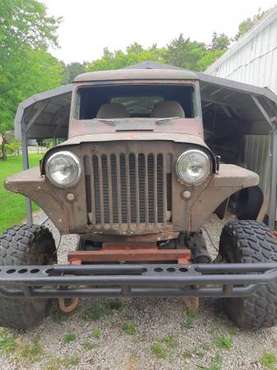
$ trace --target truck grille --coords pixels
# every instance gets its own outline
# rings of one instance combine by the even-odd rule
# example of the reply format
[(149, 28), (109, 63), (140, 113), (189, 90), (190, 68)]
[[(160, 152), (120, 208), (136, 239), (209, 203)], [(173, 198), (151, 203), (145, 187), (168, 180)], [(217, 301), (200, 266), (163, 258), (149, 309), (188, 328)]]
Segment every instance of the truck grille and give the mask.
[(86, 184), (86, 201), (88, 217), (88, 223), (94, 225), (117, 224), (147, 224), (170, 223), (171, 205), (171, 154), (144, 153), (132, 154), (119, 153), (121, 154), (100, 154), (84, 157), (84, 161)]

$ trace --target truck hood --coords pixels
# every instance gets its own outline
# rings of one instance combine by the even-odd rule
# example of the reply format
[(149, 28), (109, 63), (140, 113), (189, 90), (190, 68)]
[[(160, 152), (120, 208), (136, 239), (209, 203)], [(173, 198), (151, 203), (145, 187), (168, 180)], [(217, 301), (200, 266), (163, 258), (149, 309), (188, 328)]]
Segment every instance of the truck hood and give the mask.
[(123, 141), (159, 141), (164, 140), (182, 143), (189, 143), (207, 147), (203, 139), (203, 132), (202, 121), (199, 119), (171, 117), (162, 119), (156, 118), (136, 118), (112, 119), (73, 120), (70, 125), (69, 134), (69, 139), (61, 144), (61, 146), (79, 144), (87, 142)]
[(203, 128), (202, 121), (198, 118), (188, 118), (170, 117), (168, 118), (129, 118), (105, 119), (75, 120), (74, 119), (70, 121), (68, 137), (73, 137), (81, 135), (101, 133), (136, 132), (136, 131), (149, 132), (185, 133), (203, 137)]
[(64, 147), (72, 145), (76, 145), (84, 143), (92, 142), (129, 141), (170, 141), (178, 143), (189, 143), (194, 145), (198, 145), (209, 149), (205, 142), (201, 137), (189, 134), (183, 133), (160, 133), (154, 132), (134, 131), (129, 132), (119, 132), (103, 134), (95, 134), (81, 135), (70, 138), (57, 146), (60, 147)]

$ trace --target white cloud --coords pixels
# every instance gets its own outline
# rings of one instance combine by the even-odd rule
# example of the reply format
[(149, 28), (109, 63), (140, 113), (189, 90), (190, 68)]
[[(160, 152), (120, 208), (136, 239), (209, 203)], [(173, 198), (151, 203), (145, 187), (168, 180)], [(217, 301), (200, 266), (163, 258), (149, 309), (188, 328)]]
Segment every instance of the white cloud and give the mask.
[(123, 49), (135, 40), (145, 46), (149, 46), (156, 42), (159, 46), (165, 45), (181, 33), (192, 39), (209, 43), (213, 32), (223, 32), (232, 37), (237, 31), (239, 23), (244, 19), (256, 13), (260, 7), (266, 9), (275, 5), (276, 0), (235, 0), (231, 1), (217, 0), (197, 0), (191, 1), (183, 0), (171, 0), (166, 2), (155, 0), (141, 0), (135, 2), (131, 0), (81, 0), (77, 1), (63, 0), (43, 0), (47, 7), (50, 15), (63, 16), (63, 21), (59, 30), (59, 41), (61, 48), (52, 51), (54, 55), (66, 62), (90, 60), (100, 57), (105, 46), (112, 50), (117, 49)]

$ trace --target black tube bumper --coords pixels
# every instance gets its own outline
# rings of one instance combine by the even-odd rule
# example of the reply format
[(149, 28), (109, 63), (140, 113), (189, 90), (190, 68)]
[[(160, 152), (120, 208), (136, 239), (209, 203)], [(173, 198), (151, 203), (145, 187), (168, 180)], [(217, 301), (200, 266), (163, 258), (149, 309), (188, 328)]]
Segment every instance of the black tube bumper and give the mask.
[(0, 295), (8, 297), (21, 298), (61, 298), (103, 296), (163, 296), (236, 297), (249, 296), (261, 285), (266, 285), (277, 281), (277, 263), (260, 263), (256, 264), (201, 264), (197, 265), (157, 264), (117, 264), (71, 265), (36, 266), (0, 266)]

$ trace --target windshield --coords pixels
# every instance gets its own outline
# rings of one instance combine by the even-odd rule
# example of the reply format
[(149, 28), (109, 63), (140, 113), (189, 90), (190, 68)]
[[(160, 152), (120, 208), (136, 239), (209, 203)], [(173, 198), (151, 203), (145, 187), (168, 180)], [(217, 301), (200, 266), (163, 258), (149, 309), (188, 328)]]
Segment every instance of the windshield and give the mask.
[(138, 117), (145, 118), (166, 118), (168, 117), (191, 118), (195, 117), (194, 91), (194, 87), (190, 85), (123, 85), (119, 86), (104, 86), (82, 87), (78, 89), (78, 96), (76, 110), (77, 119), (85, 120), (97, 118), (101, 119), (126, 118)]

